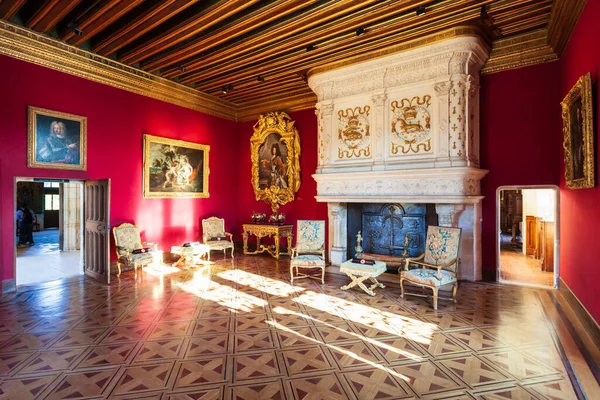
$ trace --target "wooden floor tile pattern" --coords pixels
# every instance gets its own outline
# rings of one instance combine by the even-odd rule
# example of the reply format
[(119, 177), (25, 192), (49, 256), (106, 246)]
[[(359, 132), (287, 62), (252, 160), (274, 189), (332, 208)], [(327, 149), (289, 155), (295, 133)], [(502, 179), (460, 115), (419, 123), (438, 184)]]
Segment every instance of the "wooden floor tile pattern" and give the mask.
[(107, 287), (85, 278), (31, 288), (26, 292), (3, 297), (0, 306), (0, 399), (61, 399), (66, 398), (163, 399), (341, 399), (577, 399), (571, 371), (540, 302), (537, 289), (462, 282), (456, 304), (441, 300), (438, 312), (432, 309), (429, 300), (413, 297), (399, 298), (398, 284), (387, 284), (373, 298), (358, 290), (339, 290), (348, 280), (340, 274), (327, 274), (325, 285), (307, 279), (289, 285), (289, 261), (259, 256), (239, 256), (203, 266), (160, 276), (160, 272), (146, 270), (136, 276), (127, 272)]

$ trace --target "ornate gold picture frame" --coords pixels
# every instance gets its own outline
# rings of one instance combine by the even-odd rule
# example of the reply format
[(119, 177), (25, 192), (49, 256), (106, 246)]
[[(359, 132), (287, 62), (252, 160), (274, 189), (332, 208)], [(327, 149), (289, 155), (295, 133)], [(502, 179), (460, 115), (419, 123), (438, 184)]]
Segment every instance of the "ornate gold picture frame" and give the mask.
[(209, 174), (209, 154), (210, 146), (177, 140), (158, 137), (146, 134), (144, 136), (143, 197), (148, 198), (209, 198), (208, 188)]
[(260, 116), (258, 121), (254, 126), (254, 133), (251, 140), (252, 182), (256, 200), (263, 200), (270, 205), (275, 214), (280, 206), (294, 200), (295, 194), (301, 185), (299, 159), (301, 150), (299, 136), (293, 120), (285, 112), (271, 112)]
[(593, 118), (591, 73), (580, 78), (561, 103), (562, 111), (564, 138), (563, 146), (565, 151), (565, 175), (567, 188), (576, 189), (591, 188), (595, 186)]
[(28, 111), (28, 137), (27, 166), (31, 168), (42, 168), (76, 170), (86, 170), (87, 164), (86, 150), (87, 142), (87, 121), (86, 117), (29, 106)]

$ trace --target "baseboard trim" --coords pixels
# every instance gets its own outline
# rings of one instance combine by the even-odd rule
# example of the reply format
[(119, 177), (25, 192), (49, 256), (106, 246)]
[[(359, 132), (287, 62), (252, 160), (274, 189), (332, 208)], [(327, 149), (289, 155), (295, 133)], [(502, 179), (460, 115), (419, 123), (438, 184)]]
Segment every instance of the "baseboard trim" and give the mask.
[(2, 294), (14, 292), (16, 292), (16, 280), (14, 279), (10, 279), (6, 280), (2, 280)]
[(559, 291), (573, 310), (577, 318), (582, 324), (592, 340), (597, 347), (600, 348), (600, 327), (585, 307), (574, 294), (565, 282), (559, 277), (560, 284), (559, 285)]

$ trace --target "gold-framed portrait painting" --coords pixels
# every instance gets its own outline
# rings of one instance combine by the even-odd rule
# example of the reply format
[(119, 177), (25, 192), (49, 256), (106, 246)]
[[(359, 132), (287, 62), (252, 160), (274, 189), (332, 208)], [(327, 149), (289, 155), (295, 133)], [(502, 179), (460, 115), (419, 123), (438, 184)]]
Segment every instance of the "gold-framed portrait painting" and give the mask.
[(299, 162), (300, 152), (300, 144), (299, 135), (292, 119), (285, 112), (271, 112), (261, 115), (254, 127), (254, 133), (251, 139), (252, 183), (256, 200), (263, 200), (271, 205), (273, 212), (277, 212), (280, 206), (294, 200), (295, 194), (300, 186), (300, 166)]
[(27, 166), (31, 168), (42, 168), (76, 170), (86, 170), (87, 122), (86, 117), (36, 107), (28, 106), (28, 137)]
[(567, 188), (574, 189), (593, 188), (595, 184), (595, 160), (593, 122), (592, 87), (591, 73), (580, 78), (561, 103), (563, 123), (564, 140), (563, 145), (565, 153), (565, 175)]
[(209, 198), (208, 188), (209, 176), (209, 146), (190, 142), (159, 137), (146, 134), (144, 136), (143, 197), (148, 198)]

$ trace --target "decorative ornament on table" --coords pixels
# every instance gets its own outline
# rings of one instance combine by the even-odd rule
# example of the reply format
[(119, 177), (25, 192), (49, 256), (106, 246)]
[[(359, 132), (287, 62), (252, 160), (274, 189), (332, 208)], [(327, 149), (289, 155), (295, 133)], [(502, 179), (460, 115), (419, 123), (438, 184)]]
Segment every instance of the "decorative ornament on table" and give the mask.
[(256, 223), (261, 223), (265, 222), (266, 218), (266, 214), (264, 213), (259, 213), (253, 212), (252, 217), (253, 222)]
[(357, 242), (357, 244), (355, 248), (355, 258), (359, 258), (361, 257), (364, 250), (363, 249), (361, 244), (362, 244), (363, 239), (361, 233), (361, 231), (359, 230), (356, 236)]
[(273, 213), (269, 218), (269, 222), (273, 224), (283, 224), (285, 220), (285, 214), (283, 213)]

